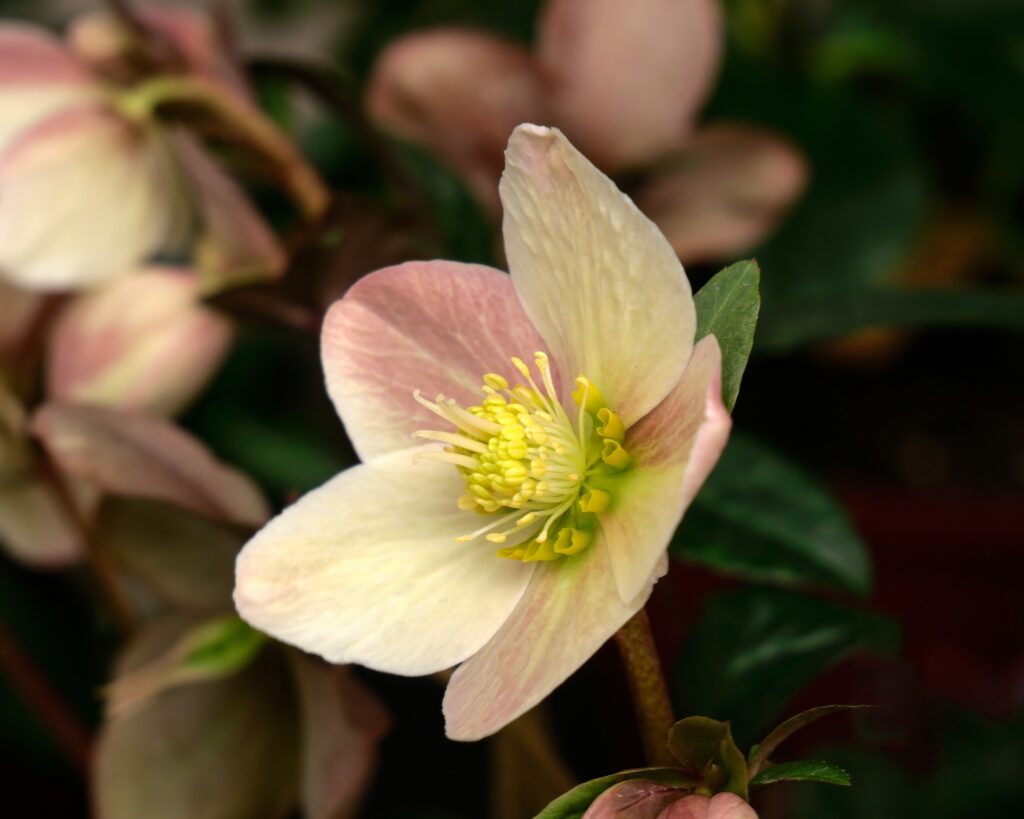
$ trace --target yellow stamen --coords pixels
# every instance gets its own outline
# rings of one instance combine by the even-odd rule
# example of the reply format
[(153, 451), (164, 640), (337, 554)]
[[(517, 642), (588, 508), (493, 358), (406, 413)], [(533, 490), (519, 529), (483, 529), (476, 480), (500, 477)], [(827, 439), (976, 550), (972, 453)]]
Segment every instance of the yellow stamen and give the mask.
[(623, 445), (626, 431), (619, 416), (607, 406), (598, 388), (584, 376), (578, 377), (573, 395), (577, 408), (570, 419), (559, 398), (549, 358), (541, 351), (533, 356), (538, 380), (520, 357), (510, 361), (527, 383), (511, 385), (505, 377), (492, 371), (483, 376), (481, 404), (465, 408), (439, 394), (433, 402), (414, 392), (415, 401), (456, 428), (452, 431), (418, 430), (415, 437), (443, 444), (444, 448), (425, 450), (421, 456), (449, 462), (462, 474), (467, 489), (457, 500), (458, 509), (495, 517), (485, 525), (456, 539), (462, 544), (481, 538), (500, 546), (498, 556), (530, 562), (554, 560), (581, 552), (591, 543), (601, 515), (613, 502), (608, 476), (630, 467), (632, 460)]

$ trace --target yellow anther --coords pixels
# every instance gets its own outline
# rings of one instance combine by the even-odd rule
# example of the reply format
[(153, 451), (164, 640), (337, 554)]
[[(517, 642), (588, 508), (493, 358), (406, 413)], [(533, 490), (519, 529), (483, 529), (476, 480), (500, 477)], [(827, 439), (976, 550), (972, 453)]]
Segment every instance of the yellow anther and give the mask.
[(596, 430), (597, 434), (603, 438), (612, 439), (620, 443), (624, 441), (625, 430), (620, 417), (614, 412), (605, 406), (597, 411), (597, 417), (601, 424)]
[(517, 357), (512, 357), (511, 362), (513, 365), (524, 377), (529, 378), (530, 374), (529, 369), (523, 360)]
[(554, 545), (554, 550), (557, 554), (568, 556), (576, 554), (586, 548), (592, 540), (592, 534), (587, 531), (566, 527), (560, 531), (557, 539)]
[(492, 543), (499, 544), (506, 542), (507, 537), (504, 533), (490, 533), (485, 536), (486, 540)]
[(527, 546), (525, 555), (521, 559), (525, 562), (551, 561), (558, 557), (553, 548), (551, 543), (547, 541), (535, 540)]
[(537, 518), (536, 513), (531, 512), (524, 515), (516, 521), (516, 527), (522, 527), (534, 522)]
[(468, 511), (473, 509), (477, 506), (476, 501), (472, 496), (465, 494), (458, 497), (457, 504), (458, 508), (463, 511)]
[(579, 503), (580, 509), (584, 512), (593, 513), (597, 514), (606, 510), (610, 504), (611, 500), (611, 495), (603, 490), (592, 488), (585, 492), (581, 497)]
[(604, 399), (598, 389), (584, 376), (579, 376), (576, 380), (577, 388), (572, 392), (572, 396), (576, 404), (583, 407), (585, 411), (592, 414), (596, 414), (601, 408), (605, 407)]
[(632, 462), (632, 458), (618, 442), (611, 439), (605, 439), (603, 443), (602, 455), (601, 456), (603, 462), (616, 469), (622, 470), (630, 466)]
[(505, 378), (499, 374), (493, 373), (488, 373), (483, 378), (485, 385), (495, 390), (507, 390), (509, 385)]

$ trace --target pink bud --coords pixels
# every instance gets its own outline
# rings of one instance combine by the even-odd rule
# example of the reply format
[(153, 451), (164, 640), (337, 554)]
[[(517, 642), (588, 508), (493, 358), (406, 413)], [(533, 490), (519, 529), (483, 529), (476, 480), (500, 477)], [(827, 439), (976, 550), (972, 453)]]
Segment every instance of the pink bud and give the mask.
[(642, 779), (630, 779), (615, 785), (602, 793), (589, 807), (581, 819), (655, 819), (664, 815), (663, 810), (681, 798), (686, 793), (677, 788)]
[(717, 72), (722, 44), (722, 16), (717, 0), (633, 0), (625, 14), (621, 0), (551, 0), (540, 25), (539, 56), (550, 81), (558, 123), (589, 158), (608, 170), (644, 164), (658, 157), (689, 135), (697, 112), (707, 97)]
[(108, 405), (170, 415), (182, 410), (206, 383), (224, 357), (232, 336), (229, 321), (199, 301), (195, 277), (186, 271), (167, 268), (150, 268), (72, 301), (54, 324), (48, 350), (47, 390), (51, 398), (62, 401)]
[(720, 793), (711, 798), (695, 794), (687, 796), (670, 806), (659, 815), (657, 819), (758, 819), (757, 815), (748, 803), (733, 793)]
[(531, 54), (525, 49), (478, 31), (451, 29), (440, 29), (408, 36), (391, 44), (378, 59), (370, 84), (367, 103), (371, 117), (383, 127), (438, 154), (464, 177), (480, 201), (497, 213), (497, 182), (503, 166), (503, 153), (512, 130), (520, 123), (546, 120), (542, 79)]
[(677, 167), (664, 172), (636, 194), (636, 203), (663, 231), (684, 262), (689, 263), (739, 256), (751, 249), (774, 228), (805, 186), (808, 170), (804, 156), (784, 138), (762, 129), (746, 126), (720, 124), (702, 130), (686, 145)]

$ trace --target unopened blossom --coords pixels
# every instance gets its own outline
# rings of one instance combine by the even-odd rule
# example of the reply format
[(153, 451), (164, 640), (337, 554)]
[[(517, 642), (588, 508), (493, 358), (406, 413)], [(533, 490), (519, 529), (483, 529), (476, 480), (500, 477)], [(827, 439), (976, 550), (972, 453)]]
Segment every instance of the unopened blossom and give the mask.
[(617, 0), (548, 0), (539, 19), (537, 45), (533, 50), (478, 30), (446, 28), (416, 32), (391, 42), (376, 62), (367, 98), (369, 112), (381, 126), (436, 153), (462, 175), (481, 203), (497, 212), (497, 183), (506, 138), (517, 122), (546, 120), (555, 123), (600, 167), (610, 173), (628, 173), (636, 186), (631, 192), (639, 205), (659, 226), (686, 263), (736, 255), (750, 249), (776, 226), (803, 188), (808, 171), (801, 153), (785, 139), (766, 129), (742, 123), (698, 124), (697, 115), (711, 93), (720, 65), (724, 33), (719, 0), (637, 0), (625, 6)]
[(681, 517), (720, 454), (731, 424), (720, 393), (720, 351), (713, 335), (694, 343), (696, 318), (690, 287), (673, 249), (653, 224), (556, 130), (523, 124), (511, 135), (501, 187), (505, 243), (511, 276), (487, 267), (438, 261), (413, 262), (377, 271), (361, 280), (327, 313), (321, 350), (329, 394), (363, 463), (338, 475), (276, 517), (245, 546), (237, 562), (235, 600), (240, 614), (255, 627), (336, 663), (355, 663), (395, 674), (425, 675), (458, 665), (443, 701), (449, 737), (470, 740), (491, 734), (545, 698), (644, 605), (656, 580), (666, 571), (666, 547)]
[(77, 297), (58, 315), (48, 338), (46, 365), (47, 394), (50, 399), (149, 411), (161, 415), (173, 415), (182, 410), (208, 381), (225, 356), (232, 336), (229, 320), (199, 300), (197, 276), (186, 270), (154, 267), (133, 273), (103, 288)]
[(631, 779), (609, 788), (591, 804), (582, 819), (757, 819), (757, 815), (748, 803), (734, 793), (720, 793), (711, 797), (690, 793), (682, 789), (642, 779)]
[(0, 279), (29, 290), (46, 291), (87, 288), (122, 274), (160, 252), (190, 253), (203, 246), (211, 278), (234, 280), (278, 272), (284, 261), (275, 237), (235, 183), (209, 157), (190, 132), (160, 122), (151, 111), (129, 104), (131, 90), (157, 71), (190, 76), (249, 107), (246, 89), (236, 71), (217, 60), (211, 23), (184, 10), (150, 10), (145, 17), (153, 37), (177, 58), (165, 67), (133, 62), (129, 44), (135, 43), (113, 19), (99, 14), (77, 21), (67, 44), (37, 26), (18, 23), (0, 24)]

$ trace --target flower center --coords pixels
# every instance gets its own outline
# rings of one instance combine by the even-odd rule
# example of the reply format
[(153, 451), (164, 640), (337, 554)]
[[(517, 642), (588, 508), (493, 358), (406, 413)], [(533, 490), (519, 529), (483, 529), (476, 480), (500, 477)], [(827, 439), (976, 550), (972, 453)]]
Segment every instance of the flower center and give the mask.
[(482, 537), (493, 544), (510, 544), (497, 551), (498, 556), (528, 561), (552, 560), (580, 552), (588, 546), (595, 533), (599, 514), (611, 505), (615, 475), (631, 467), (631, 458), (622, 446), (625, 430), (619, 416), (607, 406), (596, 387), (583, 375), (576, 379), (577, 388), (572, 394), (578, 409), (571, 419), (557, 397), (547, 355), (537, 351), (534, 359), (543, 389), (535, 381), (528, 366), (519, 358), (510, 359), (527, 383), (511, 386), (503, 376), (491, 372), (483, 377), (481, 404), (464, 408), (440, 394), (431, 402), (415, 391), (415, 400), (455, 427), (455, 432), (419, 430), (414, 436), (448, 445), (442, 450), (423, 454), (454, 464), (465, 480), (467, 490), (458, 500), (458, 508), (496, 517), (489, 524), (456, 539), (465, 543)]

